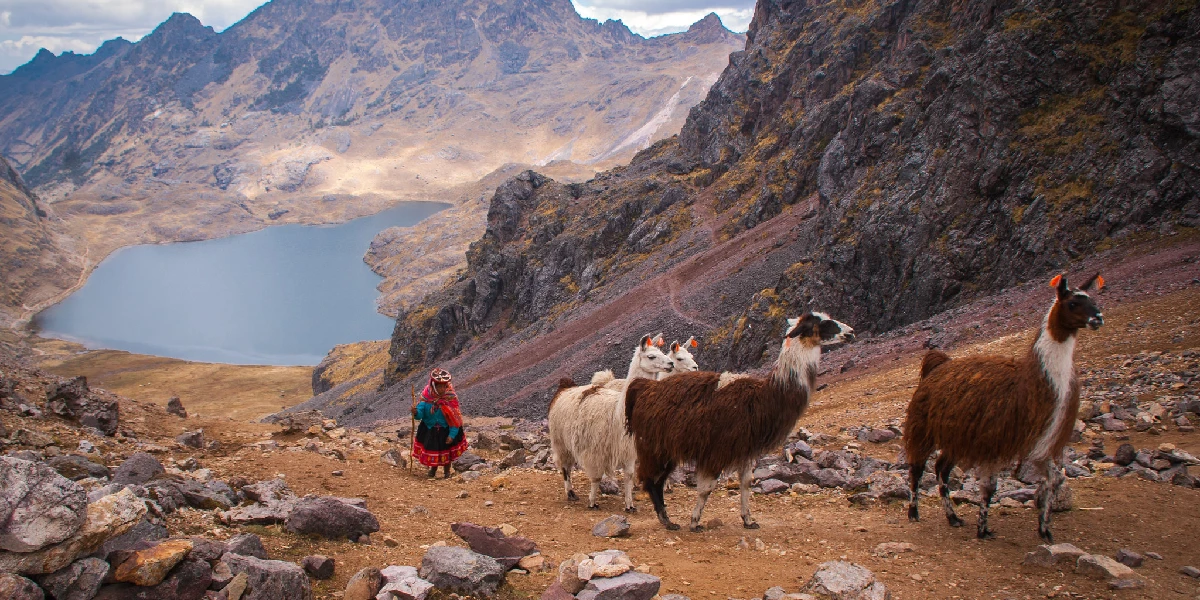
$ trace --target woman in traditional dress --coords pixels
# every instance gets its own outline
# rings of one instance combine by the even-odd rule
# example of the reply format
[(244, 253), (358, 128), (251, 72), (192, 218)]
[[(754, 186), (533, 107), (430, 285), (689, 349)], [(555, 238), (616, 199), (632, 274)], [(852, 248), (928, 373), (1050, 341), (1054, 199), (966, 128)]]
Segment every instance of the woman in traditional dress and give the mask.
[(413, 415), (420, 421), (414, 442), (414, 455), (420, 463), (430, 468), (428, 478), (435, 478), (438, 466), (444, 467), (444, 477), (450, 477), (451, 463), (463, 454), (468, 447), (463, 430), (463, 420), (456, 394), (451, 383), (451, 373), (436, 367), (431, 373), (429, 381), (421, 393), (422, 401), (413, 408)]

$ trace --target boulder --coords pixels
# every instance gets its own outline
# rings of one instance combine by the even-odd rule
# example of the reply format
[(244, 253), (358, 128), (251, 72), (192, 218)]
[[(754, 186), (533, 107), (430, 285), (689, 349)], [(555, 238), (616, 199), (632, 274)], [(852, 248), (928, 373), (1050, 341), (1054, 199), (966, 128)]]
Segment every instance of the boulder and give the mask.
[(628, 537), (630, 530), (630, 523), (624, 516), (618, 515), (612, 515), (595, 524), (592, 530), (592, 535), (599, 537), (611, 538), (624, 537)]
[(53, 445), (57, 445), (57, 441), (53, 437), (37, 431), (21, 428), (11, 434), (10, 439), (14, 444), (22, 446), (29, 446), (37, 448), (44, 448)]
[(275, 479), (261, 481), (254, 484), (243, 486), (241, 492), (251, 501), (263, 503), (268, 503), (282, 501), (295, 498), (296, 496), (290, 489), (283, 479)]
[(41, 588), (34, 582), (24, 577), (9, 573), (0, 573), (0, 597), (9, 600), (44, 600), (45, 596)]
[(785, 492), (790, 489), (790, 485), (778, 479), (771, 478), (760, 481), (759, 488), (763, 494), (773, 494)]
[(83, 456), (77, 455), (65, 455), (52, 458), (46, 463), (63, 477), (76, 481), (90, 477), (99, 479), (109, 477), (111, 472), (106, 466), (94, 462)]
[(137, 497), (127, 488), (117, 493), (106, 496), (87, 506), (86, 518), (82, 527), (66, 540), (30, 553), (0, 552), (0, 572), (28, 574), (43, 574), (52, 573), (67, 566), (80, 556), (94, 552), (105, 542), (128, 531), (141, 521), (147, 510), (145, 502)]
[[(52, 598), (59, 600), (90, 600), (95, 596), (110, 571), (110, 565), (102, 560), (95, 558), (85, 558), (53, 573), (39, 577), (38, 582), (43, 590)], [(0, 597), (6, 597), (1, 592)]]
[(516, 536), (506, 536), (500, 529), (480, 526), (470, 523), (453, 523), (450, 528), (454, 533), (467, 542), (472, 551), (488, 556), (498, 561), (508, 569), (512, 568), (524, 557), (537, 551), (536, 543), (527, 538)]
[(278, 417), (275, 421), (281, 428), (281, 432), (285, 434), (305, 433), (314, 427), (320, 429), (323, 422), (323, 415), (317, 410), (305, 411), (287, 414)]
[(1051, 545), (1040, 545), (1032, 552), (1026, 553), (1023, 564), (1027, 565), (1053, 568), (1063, 563), (1074, 564), (1082, 556), (1087, 553), (1069, 543), (1060, 543)]
[(1118, 448), (1114, 456), (1113, 462), (1122, 466), (1128, 466), (1135, 461), (1137, 453), (1136, 448), (1131, 444), (1127, 443), (1123, 443)]
[(810, 580), (803, 590), (816, 596), (833, 600), (887, 600), (891, 597), (885, 586), (877, 580), (871, 571), (859, 565), (843, 561), (832, 561), (820, 564)]
[(249, 584), (249, 576), (245, 571), (230, 578), (228, 582), (223, 587), (224, 600), (241, 600)]
[(491, 598), (495, 596), (499, 587), (504, 581), (507, 568), (492, 558), (464, 548), (447, 546), (435, 546), (428, 549), (423, 558), (419, 574), (421, 578), (431, 583), (440, 590), (474, 596)]
[(117, 468), (112, 477), (112, 482), (119, 484), (143, 484), (166, 472), (165, 469), (157, 459), (148, 453), (140, 452), (132, 455), (128, 458)]
[(135, 585), (146, 587), (158, 585), (174, 567), (184, 560), (193, 548), (193, 543), (187, 539), (165, 541), (145, 550), (134, 551), (116, 566), (113, 576), (114, 581), (131, 583)]
[(267, 560), (268, 558), (267, 552), (259, 536), (251, 533), (245, 533), (234, 536), (225, 542), (225, 550), (230, 553)]
[(284, 523), (295, 507), (298, 500), (294, 498), (289, 500), (272, 502), (265, 504), (255, 504), (238, 508), (225, 512), (221, 517), (222, 521), (230, 525), (238, 526), (253, 525), (272, 525)]
[(452, 463), (453, 467), (456, 472), (467, 472), (472, 470), (474, 466), (486, 464), (486, 460), (470, 451), (467, 451)]
[(380, 571), (384, 583), (376, 596), (376, 600), (425, 600), (435, 586), (431, 583), (419, 577), (417, 569), (410, 566), (390, 566)]
[(204, 441), (203, 430), (195, 430), (197, 431), (185, 432), (175, 438), (176, 442), (183, 446), (198, 449), (204, 449)]
[(573, 595), (579, 592), (585, 587), (587, 580), (579, 577), (578, 574), (579, 561), (575, 558), (570, 558), (560, 562), (557, 583), (569, 594)]
[(379, 569), (372, 567), (367, 567), (356, 573), (349, 581), (342, 600), (370, 600), (374, 599), (382, 587), (383, 583), (382, 573)]
[(30, 552), (64, 541), (76, 533), (83, 524), (87, 514), (87, 494), (79, 485), (57, 473), (47, 465), (8, 457), (0, 457), (0, 524), (0, 549), (16, 552)]
[(616, 577), (591, 579), (575, 597), (579, 600), (649, 600), (657, 595), (661, 582), (659, 578), (652, 575), (630, 571)]
[(1131, 579), (1137, 577), (1136, 573), (1130, 568), (1107, 556), (1099, 555), (1084, 554), (1077, 559), (1075, 572), (1085, 576), (1097, 579)]
[(207, 562), (189, 558), (173, 569), (163, 581), (157, 585), (149, 587), (138, 586), (126, 583), (104, 586), (96, 596), (96, 600), (200, 600), (205, 597), (208, 589), (212, 582), (211, 567)]
[[(91, 556), (108, 561), (111, 554), (120, 551), (131, 551), (149, 548), (158, 541), (167, 539), (168, 532), (165, 526), (153, 523), (144, 516), (139, 522), (123, 534), (105, 541)], [(193, 538), (194, 543), (201, 538)], [(196, 548), (191, 555), (196, 556)], [(219, 558), (219, 552), (216, 557)]]
[(167, 413), (183, 418), (187, 418), (187, 412), (179, 397), (175, 396), (169, 399), (165, 409)]
[(564, 589), (560, 582), (556, 580), (540, 595), (540, 600), (575, 600), (575, 596)]
[(1144, 556), (1130, 550), (1122, 548), (1117, 553), (1115, 557), (1116, 561), (1126, 566), (1133, 568), (1141, 567), (1144, 561)]
[(499, 463), (499, 467), (502, 469), (507, 469), (517, 467), (525, 464), (528, 456), (527, 452), (522, 448), (517, 448), (508, 453)]
[(392, 466), (402, 468), (407, 467), (407, 458), (399, 451), (393, 448), (386, 451), (380, 457), (381, 461)]
[(332, 539), (345, 539), (356, 540), (362, 536), (379, 531), (379, 524), (375, 516), (364, 508), (353, 506), (333, 497), (306, 497), (299, 500), (284, 522), (286, 528), (293, 533), (318, 535)]
[(896, 433), (888, 429), (874, 429), (866, 434), (866, 441), (877, 444), (885, 443), (893, 440), (897, 437)]
[(313, 593), (309, 579), (302, 568), (294, 563), (270, 560), (264, 560), (249, 556), (227, 553), (221, 559), (235, 576), (245, 573), (247, 577), (247, 588), (241, 600), (313, 600)]
[(86, 427), (97, 429), (109, 437), (117, 432), (119, 420), (118, 404), (116, 400), (106, 400), (98, 397), (89, 391), (85, 377), (77, 377), (71, 380), (50, 386), (47, 393), (47, 408), (55, 414), (75, 421)]
[(304, 558), (300, 563), (302, 568), (312, 577), (319, 580), (324, 580), (329, 579), (334, 575), (335, 569), (335, 559), (322, 555), (312, 555)]

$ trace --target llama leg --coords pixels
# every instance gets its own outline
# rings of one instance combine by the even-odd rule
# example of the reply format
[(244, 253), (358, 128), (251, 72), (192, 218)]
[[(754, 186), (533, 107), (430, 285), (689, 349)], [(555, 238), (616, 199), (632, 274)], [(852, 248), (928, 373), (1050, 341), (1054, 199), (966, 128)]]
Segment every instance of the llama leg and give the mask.
[[(667, 530), (678, 530), (680, 526), (670, 521), (669, 517), (666, 510), (662, 487), (665, 479), (660, 473), (643, 479), (643, 485), (647, 492), (650, 496), (658, 518), (659, 520)], [(673, 465), (668, 465), (664, 470), (669, 473)]]
[(590, 486), (588, 508), (592, 510), (598, 510), (599, 508), (597, 498), (599, 494), (600, 484), (602, 476), (597, 476), (599, 477), (590, 478)]
[(909, 520), (913, 522), (919, 521), (919, 489), (920, 481), (923, 475), (928, 455), (918, 458), (910, 457), (910, 498), (908, 513)]
[(741, 516), (744, 528), (749, 529), (758, 529), (759, 525), (754, 520), (751, 515), (750, 508), (750, 488), (753, 466), (753, 462), (748, 462), (741, 466), (739, 474), (739, 484), (740, 498)]
[(949, 492), (949, 477), (954, 465), (951, 461), (947, 459), (946, 454), (941, 454), (935, 464), (940, 498), (949, 523), (953, 527), (960, 527), (964, 525), (962, 519), (957, 516)]
[(1050, 460), (1047, 465), (1046, 477), (1040, 482), (1037, 492), (1037, 506), (1039, 510), (1039, 519), (1038, 532), (1040, 537), (1048, 544), (1053, 544), (1053, 536), (1050, 529), (1052, 498), (1054, 491), (1061, 483), (1062, 475), (1054, 461)]
[(977, 537), (981, 539), (992, 539), (996, 535), (988, 528), (988, 517), (990, 504), (997, 488), (997, 476), (994, 474), (990, 474), (981, 481), (981, 499), (978, 527), (977, 530)]
[(637, 509), (633, 502), (633, 490), (634, 482), (635, 464), (631, 463), (625, 465), (624, 484), (625, 512), (636, 512)]
[(571, 466), (565, 466), (560, 469), (563, 477), (566, 494), (568, 501), (578, 501), (578, 496), (574, 491), (572, 486), (571, 475)]
[(700, 522), (702, 512), (711, 493), (717, 486), (718, 478), (706, 473), (697, 470), (697, 502), (691, 517), (690, 529), (694, 532), (702, 532), (704, 529)]

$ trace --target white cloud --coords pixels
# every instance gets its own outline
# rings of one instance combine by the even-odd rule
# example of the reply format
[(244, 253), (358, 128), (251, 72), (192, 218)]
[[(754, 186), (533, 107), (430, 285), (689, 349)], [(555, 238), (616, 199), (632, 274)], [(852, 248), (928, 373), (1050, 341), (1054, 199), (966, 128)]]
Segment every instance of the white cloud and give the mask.
[(753, 15), (754, 0), (727, 0), (722, 4), (717, 4), (710, 0), (661, 0), (657, 1), (635, 0), (573, 0), (577, 11), (581, 16), (599, 20), (619, 19), (633, 31), (647, 37), (686, 30), (689, 26), (710, 13), (715, 13), (720, 17), (726, 28), (740, 32), (746, 31)]

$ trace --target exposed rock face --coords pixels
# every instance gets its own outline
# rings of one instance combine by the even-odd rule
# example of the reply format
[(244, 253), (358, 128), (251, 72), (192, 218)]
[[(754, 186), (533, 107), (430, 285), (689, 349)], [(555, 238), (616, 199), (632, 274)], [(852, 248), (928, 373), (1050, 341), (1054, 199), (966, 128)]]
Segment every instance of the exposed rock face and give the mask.
[[(43, 205), (4, 156), (7, 152), (0, 151), (0, 253), (0, 326), (11, 326), (15, 320), (30, 316), (24, 306), (33, 306), (50, 299), (56, 293), (77, 281), (80, 268), (58, 240), (55, 223)], [(0, 398), (4, 395), (2, 382), (0, 382)]]
[(243, 600), (311, 600), (313, 596), (310, 582), (304, 570), (297, 564), (281, 561), (265, 560), (240, 555), (228, 554), (221, 559), (235, 575), (246, 573), (248, 577), (247, 591), (243, 596)]
[(425, 555), (419, 572), (420, 578), (430, 582), (440, 590), (480, 597), (491, 598), (495, 596), (499, 587), (504, 581), (506, 569), (502, 564), (489, 557), (463, 548), (447, 546), (437, 546), (429, 548)]
[(81, 376), (55, 385), (50, 388), (47, 395), (47, 406), (50, 411), (58, 415), (78, 422), (82, 425), (96, 429), (110, 436), (117, 432), (119, 421), (118, 402), (114, 399), (105, 399), (90, 391), (85, 377)]
[(314, 534), (333, 539), (346, 539), (356, 540), (361, 536), (379, 531), (379, 524), (374, 515), (365, 509), (347, 503), (332, 497), (308, 497), (298, 501), (286, 519), (285, 526), (289, 531), (302, 534)]
[[(67, 567), (56, 572), (39, 578), (39, 583), (43, 590), (56, 600), (90, 600), (94, 597), (110, 571), (110, 565), (102, 560), (95, 558), (86, 558), (75, 562)], [(1, 592), (0, 597), (5, 597)]]
[(68, 539), (33, 552), (25, 553), (0, 552), (0, 572), (28, 574), (41, 574), (52, 573), (69, 565), (78, 557), (95, 551), (106, 541), (125, 533), (141, 521), (147, 510), (145, 502), (137, 497), (127, 488), (118, 493), (109, 495), (87, 505), (87, 517), (82, 527)]
[(83, 525), (87, 515), (87, 494), (78, 484), (61, 476), (45, 464), (0, 456), (0, 481), (5, 482), (0, 488), (0, 549), (15, 552), (31, 552), (68, 539)]
[(113, 475), (112, 479), (113, 483), (122, 484), (143, 484), (164, 473), (165, 469), (157, 459), (148, 453), (140, 452), (132, 455), (119, 466)]
[[(702, 344), (715, 361), (704, 368), (746, 370), (771, 361), (786, 316), (814, 307), (837, 307), (838, 317), (865, 332), (886, 331), (1063, 266), (1073, 258), (1131, 238), (1196, 224), (1186, 215), (1200, 213), (1200, 175), (1184, 164), (1200, 164), (1200, 138), (1189, 124), (1196, 100), (1189, 95), (1200, 54), (1200, 8), (1172, 11), (1088, 1), (1068, 5), (980, 1), (952, 4), (931, 1), (871, 3), (848, 15), (840, 3), (759, 2), (745, 52), (736, 53), (705, 101), (693, 110), (680, 136), (643, 150), (630, 164), (583, 184), (562, 185), (528, 172), (502, 185), (492, 198), (485, 235), (470, 247), (467, 268), (458, 279), (397, 318), (386, 384), (404, 383), (436, 362), (489, 385), (462, 389), (467, 411), (531, 416), (543, 412), (562, 369), (582, 381), (583, 363), (622, 365), (613, 339), (641, 327), (706, 330)], [(372, 419), (390, 418), (391, 394), (363, 398)], [(572, 347), (563, 357), (545, 349)], [(744, 261), (732, 260), (755, 243)]]

